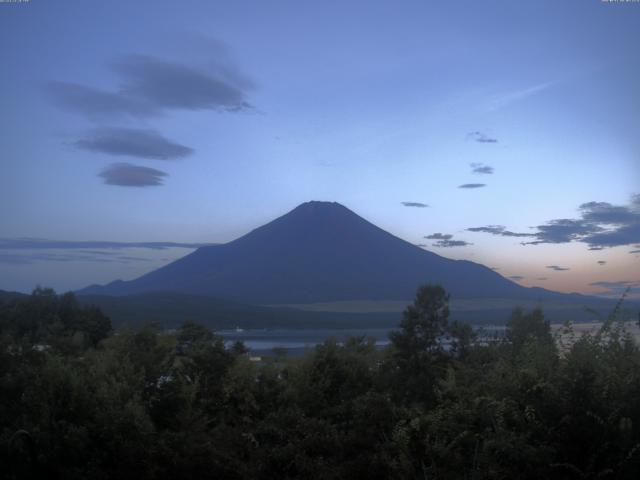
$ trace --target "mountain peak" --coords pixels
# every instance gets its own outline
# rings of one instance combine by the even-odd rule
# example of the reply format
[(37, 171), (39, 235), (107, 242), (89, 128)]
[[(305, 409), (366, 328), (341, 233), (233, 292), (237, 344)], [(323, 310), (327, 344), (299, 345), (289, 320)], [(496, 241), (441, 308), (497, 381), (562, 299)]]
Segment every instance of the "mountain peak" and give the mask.
[(298, 213), (313, 214), (327, 212), (349, 212), (355, 215), (351, 210), (341, 204), (337, 202), (310, 200), (312, 201), (305, 202), (299, 205), (290, 212), (288, 213)]
[(303, 303), (371, 299), (400, 300), (411, 298), (418, 286), (427, 283), (440, 283), (455, 296), (505, 298), (527, 291), (487, 268), (470, 262), (450, 260), (415, 246), (383, 230), (337, 202), (309, 201), (299, 205), (284, 215), (226, 244), (204, 247), (172, 263), (132, 281), (105, 287), (102, 293), (127, 294), (154, 291), (169, 291), (212, 296), (251, 303)]

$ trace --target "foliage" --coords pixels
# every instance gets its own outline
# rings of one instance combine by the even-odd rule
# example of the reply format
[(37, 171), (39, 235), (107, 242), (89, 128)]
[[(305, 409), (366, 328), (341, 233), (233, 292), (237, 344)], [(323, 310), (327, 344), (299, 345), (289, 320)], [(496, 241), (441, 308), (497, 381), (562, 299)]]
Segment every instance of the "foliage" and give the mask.
[(640, 472), (640, 349), (621, 324), (610, 317), (597, 334), (575, 337), (559, 349), (541, 310), (513, 312), (503, 339), (477, 342), (469, 325), (448, 322), (448, 294), (438, 285), (421, 287), (386, 349), (378, 349), (370, 338), (352, 338), (343, 343), (328, 340), (300, 359), (282, 353), (260, 364), (251, 361), (243, 344), (225, 345), (221, 338), (199, 324), (187, 323), (173, 333), (148, 324), (138, 330), (111, 331), (109, 321), (98, 309), (79, 306), (71, 293), (59, 296), (49, 289), (36, 289), (29, 298), (0, 300), (0, 475), (4, 478), (127, 478), (331, 479), (354, 478), (393, 479), (596, 478), (635, 479)]

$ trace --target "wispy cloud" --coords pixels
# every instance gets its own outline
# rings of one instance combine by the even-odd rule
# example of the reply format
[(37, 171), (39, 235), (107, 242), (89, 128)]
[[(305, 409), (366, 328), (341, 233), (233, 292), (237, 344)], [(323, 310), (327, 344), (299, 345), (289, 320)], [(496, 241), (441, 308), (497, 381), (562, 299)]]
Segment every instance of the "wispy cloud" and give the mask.
[(463, 189), (473, 189), (482, 188), (486, 186), (486, 184), (480, 183), (470, 183), (466, 184), (463, 184), (458, 186), (458, 188)]
[(608, 262), (604, 261), (600, 260), (601, 261), (597, 261), (598, 265), (601, 265), (602, 266), (606, 264)]
[(509, 276), (509, 278), (513, 280), (520, 281), (526, 278), (523, 276), (517, 275)]
[(521, 89), (493, 95), (488, 99), (487, 106), (487, 111), (495, 111), (509, 106), (512, 104), (530, 97), (539, 93), (551, 87), (554, 83), (552, 81), (539, 84)]
[(522, 233), (514, 232), (507, 230), (505, 226), (499, 225), (490, 225), (482, 227), (473, 227), (465, 229), (468, 231), (475, 232), (490, 233), (490, 234), (508, 237), (535, 237), (537, 234), (529, 233)]
[(416, 202), (411, 202), (405, 201), (400, 203), (406, 207), (426, 208), (430, 206), (429, 205), (424, 203)]
[(435, 247), (449, 248), (454, 247), (464, 247), (469, 246), (474, 244), (465, 241), (459, 240), (442, 240), (437, 242), (436, 242), (432, 245)]
[(437, 240), (432, 246), (441, 248), (462, 247), (471, 245), (473, 244), (462, 240), (453, 240), (453, 235), (449, 234), (438, 233), (434, 233), (424, 237), (426, 239)]
[(494, 172), (494, 168), (488, 165), (486, 165), (482, 163), (471, 163), (470, 165), (474, 174), (493, 174)]
[(450, 234), (434, 233), (424, 237), (426, 239), (444, 240), (448, 240), (454, 237)]
[(137, 187), (158, 186), (163, 185), (162, 181), (168, 174), (165, 172), (152, 168), (133, 165), (126, 163), (114, 163), (103, 170), (97, 175), (104, 179), (104, 183), (110, 185), (130, 187)]
[(193, 149), (169, 140), (154, 130), (123, 128), (100, 128), (87, 133), (84, 137), (73, 144), (77, 147), (86, 150), (118, 156), (130, 156), (151, 159), (168, 160), (182, 158), (193, 153)]
[(77, 252), (67, 253), (49, 253), (41, 252), (21, 253), (14, 251), (7, 253), (0, 253), (0, 263), (20, 265), (32, 264), (38, 262), (56, 262), (60, 263), (75, 262), (117, 263), (122, 263), (126, 264), (136, 262), (147, 262), (152, 260), (148, 258), (123, 255), (101, 255), (96, 253), (90, 254)]
[(0, 250), (49, 250), (53, 249), (76, 250), (82, 250), (82, 253), (110, 255), (114, 252), (93, 251), (90, 249), (119, 250), (133, 248), (149, 249), (154, 250), (164, 250), (170, 248), (183, 248), (192, 249), (214, 245), (210, 243), (192, 243), (170, 242), (125, 242), (103, 241), (80, 241), (56, 240), (37, 238), (0, 238)]
[(498, 139), (491, 137), (484, 133), (479, 131), (473, 131), (475, 132), (470, 132), (467, 136), (467, 138), (469, 138), (479, 143), (498, 143)]
[(559, 265), (549, 265), (544, 268), (550, 269), (556, 271), (566, 271), (570, 270), (570, 268), (558, 266)]

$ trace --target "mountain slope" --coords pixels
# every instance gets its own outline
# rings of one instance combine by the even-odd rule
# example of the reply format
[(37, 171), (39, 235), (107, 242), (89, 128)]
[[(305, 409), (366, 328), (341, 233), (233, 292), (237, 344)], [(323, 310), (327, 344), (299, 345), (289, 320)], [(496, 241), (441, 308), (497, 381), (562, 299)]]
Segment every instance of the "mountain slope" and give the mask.
[(340, 204), (314, 201), (302, 204), (287, 214), (227, 244), (203, 247), (172, 263), (131, 281), (117, 281), (102, 287), (94, 286), (81, 290), (80, 294), (125, 295), (154, 291), (166, 291), (212, 296), (251, 303), (273, 304), (321, 302), (360, 299), (383, 300), (404, 300), (412, 298), (418, 286), (425, 283), (441, 283), (454, 297), (475, 298), (534, 298), (557, 294), (540, 289), (530, 289), (519, 286), (486, 267), (472, 262), (447, 259), (406, 242), (368, 222)]

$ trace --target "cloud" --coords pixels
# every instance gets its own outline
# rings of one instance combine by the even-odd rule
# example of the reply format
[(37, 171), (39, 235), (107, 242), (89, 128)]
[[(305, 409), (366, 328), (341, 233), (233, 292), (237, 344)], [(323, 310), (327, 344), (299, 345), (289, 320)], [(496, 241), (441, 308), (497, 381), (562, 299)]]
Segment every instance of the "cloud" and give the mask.
[(69, 82), (54, 81), (49, 83), (46, 87), (47, 92), (58, 107), (82, 114), (94, 120), (102, 118), (129, 116), (137, 118), (148, 117), (159, 114), (159, 108), (143, 100), (130, 97), (119, 92), (110, 92), (91, 87)]
[(82, 114), (92, 119), (123, 117), (143, 118), (159, 115), (169, 110), (212, 110), (234, 112), (252, 108), (247, 99), (248, 92), (255, 84), (235, 64), (225, 46), (218, 41), (217, 47), (209, 50), (217, 56), (210, 61), (206, 69), (145, 55), (129, 55), (121, 57), (111, 63), (110, 68), (119, 78), (119, 88), (111, 91), (96, 88), (71, 82), (54, 81), (49, 83), (46, 88), (54, 103), (60, 107), (70, 111)]
[(425, 208), (430, 206), (427, 204), (422, 203), (418, 202), (402, 202), (400, 203), (406, 207), (408, 207)]
[(640, 239), (640, 220), (632, 224), (626, 225), (610, 230), (592, 234), (581, 240), (589, 244), (594, 244), (599, 246), (610, 247), (626, 245), (636, 242)]
[(449, 234), (435, 233), (424, 237), (426, 239), (445, 240), (449, 240), (453, 238), (453, 235)]
[(498, 140), (494, 138), (490, 137), (483, 133), (479, 131), (473, 131), (475, 132), (470, 132), (467, 136), (467, 137), (472, 139), (477, 142), (482, 143), (498, 143)]
[(540, 84), (522, 89), (505, 93), (495, 95), (490, 98), (487, 107), (488, 111), (495, 111), (506, 107), (518, 101), (525, 99), (546, 89), (553, 85), (553, 81)]
[(438, 247), (448, 248), (453, 247), (463, 247), (468, 246), (473, 244), (465, 241), (459, 240), (441, 240), (431, 245)]
[(470, 165), (472, 168), (472, 172), (475, 174), (493, 174), (494, 172), (494, 168), (490, 166), (486, 165), (482, 163), (471, 163)]
[(515, 276), (511, 276), (508, 278), (518, 281), (525, 279), (525, 277), (523, 276), (517, 275), (513, 275)]
[(167, 173), (151, 168), (133, 165), (126, 163), (114, 163), (97, 174), (104, 179), (104, 183), (110, 185), (134, 187), (158, 186), (163, 185), (162, 179), (168, 175)]
[(103, 241), (77, 241), (55, 240), (36, 238), (0, 238), (0, 250), (29, 250), (56, 249), (83, 250), (82, 253), (108, 255), (113, 253), (88, 250), (86, 249), (93, 249), (118, 250), (132, 248), (136, 248), (158, 250), (164, 250), (170, 248), (182, 248), (193, 249), (207, 246), (216, 245), (209, 243), (191, 243), (169, 242), (125, 242)]
[(69, 253), (49, 253), (37, 252), (35, 253), (4, 253), (0, 254), (0, 263), (19, 265), (28, 264), (32, 264), (36, 262), (58, 262), (62, 263), (71, 262), (78, 262), (117, 263), (130, 263), (133, 261), (150, 261), (150, 259), (140, 257), (120, 256), (102, 256), (93, 254)]
[(571, 268), (561, 267), (557, 265), (550, 265), (545, 267), (545, 268), (550, 269), (556, 271), (567, 271)]
[(472, 245), (472, 243), (460, 240), (441, 240), (439, 241), (434, 243), (433, 246), (436, 247), (448, 248), (453, 247), (462, 247)]
[(600, 260), (601, 261), (597, 261), (598, 264), (602, 266), (606, 264), (608, 262), (604, 261)]
[(535, 279), (538, 281), (545, 281), (549, 279), (546, 277), (539, 277)]
[(463, 184), (458, 186), (458, 188), (465, 189), (472, 189), (481, 188), (486, 186), (486, 184), (476, 183), (471, 183), (467, 184)]
[(423, 248), (427, 247), (427, 245), (425, 244), (420, 243), (415, 245), (418, 247)]
[(640, 250), (633, 250), (628, 252), (631, 254), (640, 254)]
[(597, 251), (611, 247), (637, 244), (640, 239), (640, 195), (632, 195), (629, 205), (614, 205), (604, 202), (590, 202), (582, 204), (577, 208), (581, 218), (565, 218), (551, 220), (544, 224), (533, 227), (536, 231), (529, 233), (519, 233), (510, 231), (501, 225), (492, 225), (468, 228), (467, 231), (489, 233), (495, 235), (518, 237), (531, 237), (532, 241), (522, 243), (523, 245), (556, 244), (575, 242), (585, 243), (590, 250)]
[(629, 204), (625, 206), (615, 205), (605, 202), (590, 202), (580, 205), (578, 209), (581, 215), (580, 219), (567, 219), (553, 220), (544, 225), (538, 227), (537, 239), (529, 244), (552, 243), (566, 243), (574, 241), (585, 243), (593, 250), (603, 249), (601, 248), (635, 244), (640, 240), (640, 201), (638, 195), (633, 195)]
[(121, 92), (127, 96), (141, 99), (161, 109), (184, 109), (188, 110), (219, 109), (230, 111), (237, 111), (249, 108), (242, 82), (238, 82), (236, 77), (229, 72), (219, 68), (210, 73), (187, 65), (165, 61), (151, 56), (141, 55), (130, 55), (121, 58), (112, 64), (113, 69), (126, 80)]
[(449, 234), (436, 233), (423, 237), (426, 239), (439, 240), (431, 245), (437, 247), (447, 248), (454, 247), (462, 247), (472, 245), (472, 243), (460, 240), (453, 240), (453, 235)]
[(82, 149), (118, 156), (131, 156), (150, 159), (168, 160), (182, 158), (193, 153), (193, 149), (169, 140), (153, 130), (122, 128), (100, 128), (90, 132), (82, 139), (75, 142), (75, 146)]
[(551, 221), (544, 225), (537, 226), (536, 240), (528, 243), (529, 244), (554, 243), (566, 243), (584, 238), (588, 235), (590, 235), (602, 230), (602, 228), (594, 224), (587, 223), (582, 220), (566, 219), (556, 219)]
[(506, 227), (499, 225), (489, 225), (482, 227), (473, 227), (465, 229), (468, 231), (475, 232), (490, 233), (490, 234), (508, 237), (535, 237), (537, 234), (529, 233), (519, 233), (506, 230)]

